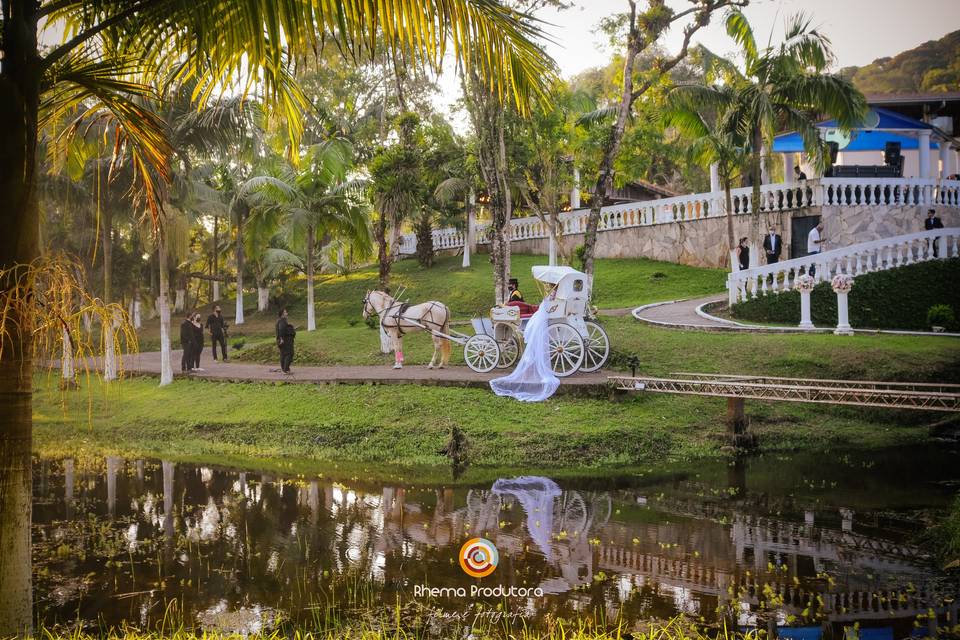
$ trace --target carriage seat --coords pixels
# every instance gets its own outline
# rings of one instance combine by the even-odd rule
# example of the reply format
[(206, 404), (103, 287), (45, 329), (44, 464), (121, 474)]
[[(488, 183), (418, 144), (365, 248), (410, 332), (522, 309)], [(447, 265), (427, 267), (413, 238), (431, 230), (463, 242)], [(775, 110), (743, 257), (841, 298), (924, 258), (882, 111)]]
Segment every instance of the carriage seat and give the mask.
[(522, 320), (530, 317), (539, 309), (539, 305), (533, 305), (520, 301), (508, 301), (505, 306), (511, 306), (518, 307), (520, 311), (520, 316)]

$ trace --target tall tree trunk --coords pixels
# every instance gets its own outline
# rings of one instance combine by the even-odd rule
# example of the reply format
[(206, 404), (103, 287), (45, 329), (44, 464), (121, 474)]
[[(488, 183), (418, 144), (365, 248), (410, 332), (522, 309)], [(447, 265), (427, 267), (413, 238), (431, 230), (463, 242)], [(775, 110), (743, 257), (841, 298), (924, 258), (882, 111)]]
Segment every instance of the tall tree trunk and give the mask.
[(103, 301), (106, 303), (112, 303), (113, 247), (113, 214), (109, 206), (101, 209), (101, 213), (103, 264), (103, 275), (104, 279), (103, 288)]
[(614, 165), (619, 153), (626, 126), (630, 116), (634, 99), (633, 90), (633, 73), (636, 59), (641, 47), (641, 37), (636, 25), (636, 6), (631, 2), (629, 28), (620, 100), (615, 121), (610, 130), (599, 168), (598, 176), (593, 188), (589, 214), (584, 235), (583, 269), (592, 285), (594, 270), (594, 254), (602, 208), (605, 200), (612, 196)]
[(312, 331), (316, 330), (315, 313), (314, 290), (314, 237), (315, 231), (313, 225), (307, 225), (306, 268), (307, 290), (307, 331)]
[(243, 306), (243, 280), (244, 262), (243, 229), (246, 205), (241, 202), (237, 206), (241, 208), (237, 213), (236, 261), (237, 274), (236, 279), (236, 303), (234, 325), (240, 325), (244, 324)]
[(258, 277), (256, 280), (257, 288), (257, 312), (263, 312), (267, 310), (269, 305), (269, 295), (270, 291), (268, 283)]
[[(3, 356), (0, 360), (0, 402), (4, 409), (4, 418), (0, 423), (0, 583), (0, 636), (32, 633), (31, 545), (31, 465), (33, 350), (31, 339), (34, 317), (22, 317), (15, 307), (4, 316), (0, 338)], [(39, 256), (38, 209), (35, 180), (40, 71), (37, 53), (37, 2), (33, 0), (9, 0), (3, 4), (7, 11), (2, 24), (3, 57), (0, 61), (0, 121), (5, 126), (0, 141), (0, 211), (4, 222), (0, 242), (0, 269), (9, 269), (18, 264), (29, 264)], [(13, 282), (0, 282), (0, 292), (7, 291)]]
[(374, 229), (378, 248), (379, 276), (379, 289), (383, 291), (387, 291), (389, 286), (390, 274), (392, 265), (388, 251), (388, 247), (386, 235), (387, 223), (387, 216), (381, 213)]
[(761, 202), (762, 166), (762, 132), (759, 127), (755, 127), (751, 136), (751, 144), (752, 148), (751, 159), (752, 192), (751, 199), (750, 232), (750, 268), (759, 265), (759, 249)]
[(728, 242), (728, 249), (731, 271), (737, 270), (735, 249), (737, 244), (734, 236), (733, 223), (733, 206), (730, 180), (729, 175), (723, 175), (723, 184), (725, 195), (725, 207)]
[[(214, 217), (212, 240), (213, 240), (213, 246), (211, 262), (211, 275), (215, 277), (219, 274), (218, 245), (218, 217)], [(215, 279), (211, 283), (212, 288), (211, 293), (211, 301), (216, 302), (220, 300), (219, 280)]]
[[(597, 179), (593, 187), (591, 205), (584, 240), (583, 268), (592, 284), (594, 272), (594, 254), (603, 200), (612, 196), (614, 168), (634, 102), (666, 74), (678, 65), (687, 55), (692, 37), (698, 31), (709, 24), (713, 13), (728, 6), (745, 4), (739, 0), (704, 0), (684, 10), (673, 12), (669, 20), (660, 20), (665, 4), (662, 0), (649, 1), (649, 11), (638, 19), (636, 0), (629, 0), (628, 32), (620, 100), (615, 121), (610, 129), (599, 167)], [(683, 40), (678, 54), (665, 59), (658, 57), (654, 64), (654, 73), (648, 75), (635, 90), (633, 83), (633, 73), (636, 59), (640, 52), (648, 50), (675, 22), (692, 14), (692, 19), (683, 30)]]
[(173, 370), (171, 360), (170, 327), (171, 312), (168, 298), (169, 290), (166, 248), (166, 239), (162, 231), (158, 229), (157, 234), (159, 277), (159, 283), (158, 309), (160, 316), (160, 337), (161, 369), (160, 386), (169, 385), (173, 380)]

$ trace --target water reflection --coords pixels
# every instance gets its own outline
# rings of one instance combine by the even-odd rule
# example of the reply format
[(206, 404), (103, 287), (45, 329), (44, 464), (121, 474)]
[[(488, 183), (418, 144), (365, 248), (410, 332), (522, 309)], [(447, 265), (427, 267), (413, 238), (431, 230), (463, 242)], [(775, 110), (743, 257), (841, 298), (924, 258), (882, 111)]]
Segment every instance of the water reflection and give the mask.
[[(906, 462), (902, 451), (871, 461), (846, 455), (833, 461), (765, 458), (735, 465), (699, 465), (695, 471), (652, 469), (648, 474), (566, 482), (544, 477), (501, 478), (487, 485), (465, 488), (376, 485), (368, 482), (280, 476), (212, 467), (110, 457), (98, 462), (37, 461), (34, 466), (34, 593), (38, 618), (49, 624), (78, 622), (151, 626), (164, 619), (240, 632), (265, 629), (278, 620), (313, 626), (414, 601), (414, 586), (467, 587), (474, 582), (461, 571), (455, 557), (462, 542), (476, 535), (492, 540), (500, 552), (500, 566), (481, 584), (542, 588), (543, 598), (515, 598), (508, 604), (531, 625), (550, 617), (634, 621), (685, 613), (709, 623), (725, 620), (743, 626), (814, 626), (839, 635), (847, 624), (894, 626), (905, 635), (930, 606), (937, 608), (941, 623), (956, 612), (956, 604), (941, 605), (954, 586), (937, 572), (927, 554), (912, 542), (928, 510), (943, 507), (956, 489), (953, 451), (925, 452), (924, 464), (903, 477), (894, 472)], [(441, 611), (462, 612), (471, 602), (451, 597), (428, 603)]]

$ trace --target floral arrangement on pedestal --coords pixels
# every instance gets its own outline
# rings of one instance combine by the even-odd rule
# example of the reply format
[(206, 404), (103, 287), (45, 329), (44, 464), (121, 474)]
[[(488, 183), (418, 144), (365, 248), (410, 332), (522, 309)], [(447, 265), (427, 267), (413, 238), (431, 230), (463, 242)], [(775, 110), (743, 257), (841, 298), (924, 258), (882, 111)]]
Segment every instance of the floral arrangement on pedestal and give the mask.
[(794, 289), (798, 290), (802, 292), (804, 291), (808, 292), (813, 290), (816, 284), (815, 278), (808, 274), (804, 274), (797, 277), (794, 282)]
[(834, 276), (831, 282), (831, 287), (835, 293), (849, 293), (853, 286), (854, 280), (853, 276), (841, 273)]

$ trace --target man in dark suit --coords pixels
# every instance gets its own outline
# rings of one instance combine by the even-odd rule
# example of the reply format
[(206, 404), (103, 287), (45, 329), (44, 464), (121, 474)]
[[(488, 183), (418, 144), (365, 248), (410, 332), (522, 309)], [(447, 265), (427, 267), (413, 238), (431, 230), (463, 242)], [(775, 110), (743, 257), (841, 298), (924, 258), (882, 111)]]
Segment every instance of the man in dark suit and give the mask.
[[(936, 215), (936, 211), (933, 209), (929, 209), (927, 213), (927, 217), (924, 221), (924, 227), (926, 231), (945, 228), (940, 218)], [(939, 237), (932, 239), (933, 255), (934, 257), (938, 257), (939, 243)]]
[(182, 352), (181, 365), (181, 372), (186, 373), (193, 370), (194, 366), (194, 351), (195, 347), (194, 342), (194, 328), (190, 318), (192, 314), (187, 316), (181, 324), (180, 329), (180, 340)]
[(290, 368), (294, 357), (294, 343), (296, 331), (293, 325), (288, 322), (288, 313), (286, 308), (281, 308), (276, 326), (276, 338), (280, 353), (280, 365), (281, 371), (285, 374), (291, 374)]
[(227, 324), (222, 315), (221, 307), (216, 305), (213, 313), (209, 315), (206, 321), (206, 326), (210, 332), (212, 342), (213, 356), (215, 362), (217, 359), (217, 345), (220, 345), (222, 357), (224, 362), (228, 361), (226, 346), (226, 336)]
[(766, 256), (767, 264), (773, 264), (778, 262), (780, 258), (782, 250), (782, 238), (776, 231), (776, 227), (772, 224), (769, 229), (769, 233), (764, 237), (763, 244)]

